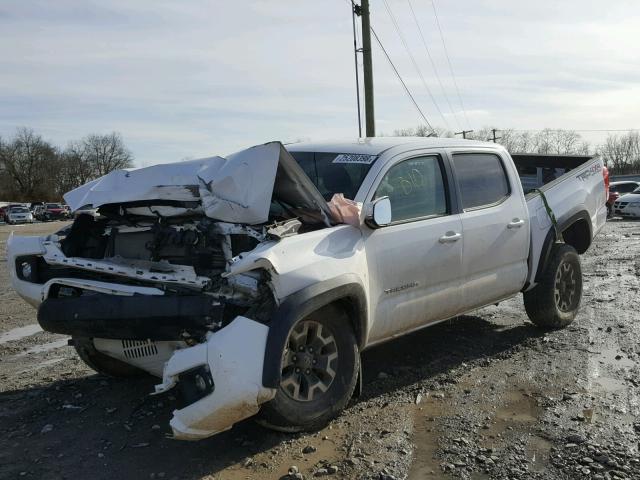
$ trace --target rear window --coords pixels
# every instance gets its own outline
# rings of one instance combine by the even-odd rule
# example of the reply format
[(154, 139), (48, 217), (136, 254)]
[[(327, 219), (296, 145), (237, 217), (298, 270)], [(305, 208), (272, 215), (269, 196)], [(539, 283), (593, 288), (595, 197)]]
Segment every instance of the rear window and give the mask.
[(378, 156), (353, 154), (306, 152), (290, 152), (326, 200), (330, 200), (334, 193), (343, 193), (346, 198), (353, 199), (371, 167)]
[(46, 208), (51, 209), (58, 209), (62, 207), (58, 204), (48, 204), (47, 203)]
[(509, 183), (501, 160), (497, 155), (489, 154), (457, 154), (453, 156), (453, 160), (456, 176), (460, 189), (464, 209), (468, 209), (491, 205), (496, 203), (509, 195)]

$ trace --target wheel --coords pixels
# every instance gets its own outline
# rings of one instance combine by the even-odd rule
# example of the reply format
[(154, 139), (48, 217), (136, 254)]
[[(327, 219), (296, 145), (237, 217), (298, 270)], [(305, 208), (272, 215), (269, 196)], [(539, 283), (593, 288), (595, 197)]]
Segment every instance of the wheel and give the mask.
[(323, 308), (297, 323), (293, 328), (282, 356), (282, 371), (281, 382), (274, 399), (263, 405), (258, 420), (263, 425), (280, 431), (293, 432), (320, 429), (343, 410), (354, 393), (360, 366), (360, 358), (357, 342), (349, 321), (345, 313), (333, 305)]
[(543, 273), (541, 281), (531, 290), (524, 293), (524, 305), (528, 316), (533, 323), (544, 328), (556, 329), (563, 328), (572, 323), (577, 313), (580, 304), (582, 293), (582, 275), (579, 255), (573, 247), (565, 244), (555, 244), (552, 249), (548, 263)]
[(131, 378), (145, 376), (146, 372), (123, 362), (108, 356), (96, 350), (92, 339), (84, 337), (73, 337), (73, 345), (78, 355), (87, 365), (98, 373), (108, 376), (118, 378)]

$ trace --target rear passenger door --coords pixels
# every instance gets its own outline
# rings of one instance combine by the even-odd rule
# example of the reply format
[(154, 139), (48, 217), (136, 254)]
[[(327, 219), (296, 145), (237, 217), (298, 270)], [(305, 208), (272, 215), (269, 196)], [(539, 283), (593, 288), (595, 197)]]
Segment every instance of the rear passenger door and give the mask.
[(495, 151), (477, 152), (451, 151), (451, 157), (462, 210), (461, 216), (464, 239), (462, 266), (464, 279), (461, 299), (463, 311), (488, 304), (518, 292), (526, 281), (528, 269), (527, 263), (530, 235), (525, 199), (521, 189), (513, 187), (520, 182), (512, 162)]

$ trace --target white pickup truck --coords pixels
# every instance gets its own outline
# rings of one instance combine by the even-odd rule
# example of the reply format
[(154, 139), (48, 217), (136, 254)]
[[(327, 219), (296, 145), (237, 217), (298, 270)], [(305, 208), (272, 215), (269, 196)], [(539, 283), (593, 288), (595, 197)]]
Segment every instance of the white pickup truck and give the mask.
[[(538, 326), (558, 329), (573, 321), (581, 301), (582, 279), (579, 258), (605, 223), (608, 176), (600, 158), (510, 155), (500, 145), (462, 140), (425, 138), (378, 138), (347, 142), (283, 145), (276, 141), (231, 155), (111, 173), (64, 195), (72, 209), (97, 208), (99, 215), (79, 215), (71, 226), (46, 237), (11, 237), (7, 244), (14, 288), (28, 302), (38, 308), (38, 321), (45, 330), (69, 335), (80, 357), (100, 374), (131, 377), (145, 372), (162, 378), (155, 394), (175, 388), (182, 402), (170, 421), (176, 439), (200, 439), (230, 428), (235, 422), (258, 413), (261, 423), (285, 431), (319, 428), (342, 410), (355, 392), (361, 375), (360, 353), (373, 345), (522, 293), (528, 317)], [(338, 192), (359, 203), (346, 224), (331, 197)]]

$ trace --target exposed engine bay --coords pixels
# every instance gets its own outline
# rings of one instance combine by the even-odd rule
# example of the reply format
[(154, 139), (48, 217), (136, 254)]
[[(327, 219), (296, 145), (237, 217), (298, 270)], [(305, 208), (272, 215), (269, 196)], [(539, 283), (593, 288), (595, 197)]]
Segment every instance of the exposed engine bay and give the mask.
[[(200, 341), (206, 333), (222, 328), (238, 315), (243, 315), (258, 321), (267, 322), (275, 301), (269, 285), (269, 273), (263, 269), (227, 276), (228, 267), (241, 256), (263, 242), (274, 242), (284, 237), (297, 234), (303, 224), (297, 219), (285, 220), (262, 226), (251, 226), (217, 222), (202, 216), (163, 218), (120, 216), (116, 218), (82, 214), (68, 228), (58, 233), (57, 241), (50, 242), (47, 252), (36, 267), (40, 280), (55, 279), (39, 312), (39, 319), (44, 328), (69, 335), (107, 338)], [(131, 285), (155, 289), (158, 295), (114, 295), (68, 284), (64, 279), (75, 278)]]

